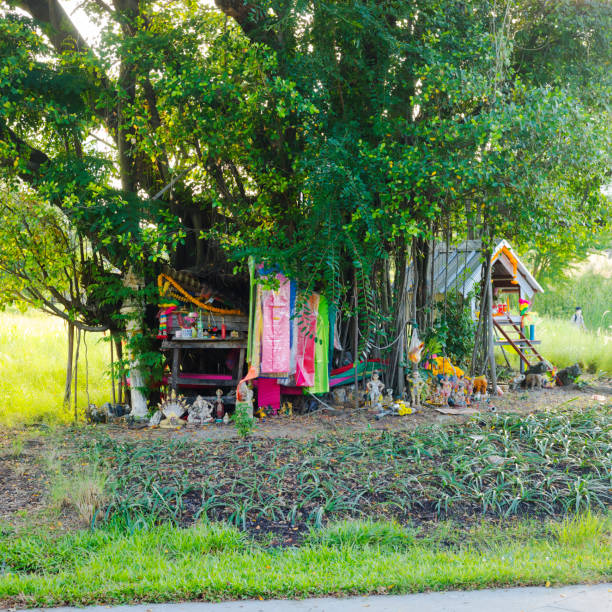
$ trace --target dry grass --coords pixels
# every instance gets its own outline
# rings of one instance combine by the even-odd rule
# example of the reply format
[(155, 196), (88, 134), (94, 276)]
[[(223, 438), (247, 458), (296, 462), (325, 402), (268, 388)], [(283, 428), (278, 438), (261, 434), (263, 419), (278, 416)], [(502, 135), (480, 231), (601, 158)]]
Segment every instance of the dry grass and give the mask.
[(104, 507), (108, 500), (107, 483), (107, 476), (97, 464), (80, 464), (68, 466), (69, 472), (66, 472), (66, 468), (57, 457), (52, 455), (47, 457), (47, 468), (51, 474), (52, 480), (49, 492), (49, 499), (50, 507), (59, 512), (65, 509), (71, 509), (75, 510), (80, 521), (87, 525), (94, 523), (100, 510)]

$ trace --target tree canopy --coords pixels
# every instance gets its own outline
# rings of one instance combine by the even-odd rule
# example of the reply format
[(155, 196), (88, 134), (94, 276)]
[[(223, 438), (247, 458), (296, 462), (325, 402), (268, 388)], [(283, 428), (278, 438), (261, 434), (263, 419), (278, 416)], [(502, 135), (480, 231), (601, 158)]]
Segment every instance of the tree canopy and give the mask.
[[(371, 346), (393, 338), (402, 323), (406, 263), (412, 259), (423, 273), (434, 236), (455, 242), (468, 237), (508, 237), (525, 250), (566, 249), (570, 254), (591, 237), (610, 230), (610, 204), (600, 190), (611, 179), (612, 7), (608, 1), (476, 0), (336, 0), (217, 0), (214, 7), (187, 0), (164, 4), (149, 0), (87, 0), (79, 6), (99, 28), (99, 41), (91, 48), (58, 0), (18, 0), (4, 5), (0, 28), (0, 174), (15, 191), (27, 187), (39, 202), (56, 207), (102, 261), (110, 288), (117, 281), (109, 271), (136, 267), (148, 278), (164, 260), (177, 267), (230, 269), (250, 255), (280, 265), (306, 286), (323, 290), (340, 309), (352, 309), (352, 287), (357, 286), (363, 333)], [(422, 272), (417, 280), (417, 318), (421, 318), (428, 289)]]

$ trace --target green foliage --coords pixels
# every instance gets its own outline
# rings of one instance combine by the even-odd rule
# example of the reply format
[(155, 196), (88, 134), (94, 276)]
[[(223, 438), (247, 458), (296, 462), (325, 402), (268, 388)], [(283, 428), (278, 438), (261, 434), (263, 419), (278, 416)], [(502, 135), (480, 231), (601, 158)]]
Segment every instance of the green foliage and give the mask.
[(468, 297), (466, 301), (457, 290), (447, 293), (445, 300), (437, 300), (435, 307), (436, 315), (432, 326), (425, 331), (424, 338), (427, 347), (430, 353), (441, 353), (457, 365), (465, 365), (467, 359), (471, 356), (474, 345), (475, 328)]
[(237, 405), (231, 419), (234, 423), (238, 433), (241, 438), (246, 439), (251, 434), (254, 427), (254, 418), (249, 416), (247, 407), (243, 405)]
[[(554, 524), (540, 523), (538, 532), (530, 520), (469, 527), (465, 521), (439, 524), (430, 528), (421, 539), (410, 545), (409, 530), (381, 522), (368, 526), (361, 523), (329, 526), (330, 538), (340, 530), (363, 533), (360, 542), (327, 542), (326, 531), (321, 534), (321, 543), (315, 541), (299, 548), (273, 549), (248, 541), (235, 529), (222, 525), (198, 525), (186, 530), (167, 525), (128, 532), (113, 528), (82, 531), (56, 536), (48, 534), (27, 533), (0, 539), (0, 557), (4, 562), (4, 570), (0, 577), (0, 600), (6, 606), (25, 600), (32, 606), (104, 604), (115, 604), (154, 600), (158, 602), (195, 599), (300, 598), (307, 596), (367, 593), (397, 593), (523, 585), (573, 584), (577, 581), (594, 582), (608, 579), (610, 563), (610, 519), (601, 516), (604, 529), (586, 545), (573, 537), (564, 545), (545, 531), (554, 532)], [(403, 540), (401, 548), (376, 545), (379, 535), (385, 532)], [(128, 584), (125, 579), (126, 571), (132, 579)]]

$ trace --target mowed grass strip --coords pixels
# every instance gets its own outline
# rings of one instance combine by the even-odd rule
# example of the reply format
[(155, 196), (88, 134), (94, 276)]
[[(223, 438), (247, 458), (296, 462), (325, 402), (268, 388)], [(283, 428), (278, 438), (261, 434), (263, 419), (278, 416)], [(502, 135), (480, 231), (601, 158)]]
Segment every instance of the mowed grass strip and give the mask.
[[(127, 533), (119, 527), (82, 531), (57, 537), (44, 536), (6, 537), (0, 544), (3, 571), (0, 575), (0, 604), (25, 606), (80, 605), (99, 603), (156, 602), (186, 599), (216, 600), (250, 598), (280, 598), (330, 594), (402, 593), (461, 588), (520, 585), (548, 585), (609, 580), (612, 575), (612, 537), (610, 516), (585, 514), (560, 523), (521, 521), (495, 526), (479, 525), (467, 530), (459, 523), (446, 523), (425, 533), (391, 523), (343, 522), (314, 532), (300, 548), (263, 548), (232, 526), (200, 524), (187, 529), (164, 525)], [(455, 534), (455, 541), (447, 542), (448, 534)]]

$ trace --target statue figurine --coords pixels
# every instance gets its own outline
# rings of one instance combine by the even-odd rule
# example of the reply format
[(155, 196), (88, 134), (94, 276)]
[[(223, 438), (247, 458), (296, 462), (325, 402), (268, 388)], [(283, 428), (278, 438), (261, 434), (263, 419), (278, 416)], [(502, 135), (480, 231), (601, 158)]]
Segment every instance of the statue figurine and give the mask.
[(410, 378), (407, 377), (407, 381), (409, 385), (410, 391), (410, 405), (414, 408), (421, 408), (421, 401), (422, 389), (425, 383), (418, 369), (414, 367), (412, 374)]
[(380, 397), (384, 389), (384, 383), (379, 379), (379, 375), (378, 371), (374, 371), (371, 379), (367, 382), (366, 387), (369, 397), (370, 402), (370, 406), (378, 409), (382, 409), (382, 404), (380, 400)]
[(236, 409), (246, 409), (247, 414), (249, 418), (253, 418), (253, 391), (246, 381), (242, 381), (238, 386), (236, 394)]
[(213, 421), (212, 413), (213, 411), (213, 407), (211, 403), (205, 400), (199, 395), (198, 395), (193, 403), (188, 410), (188, 418), (187, 420), (189, 424), (198, 425), (202, 425)]
[(441, 400), (443, 405), (448, 405), (448, 401), (452, 391), (452, 384), (449, 378), (449, 374), (444, 374), (440, 382), (440, 392)]
[(461, 407), (466, 406), (465, 387), (465, 381), (462, 379), (458, 379), (453, 386), (451, 395), (450, 400), (454, 406)]
[(158, 405), (159, 411), (167, 418), (159, 423), (160, 427), (165, 428), (181, 427), (187, 423), (181, 418), (187, 410), (187, 406), (186, 402), (182, 396), (176, 394), (176, 393), (173, 389), (165, 400)]
[(222, 397), (223, 393), (222, 389), (216, 389), (216, 396), (217, 398), (215, 402), (215, 419), (217, 423), (222, 423), (225, 412), (224, 402)]
[(384, 403), (386, 407), (394, 405), (393, 390), (392, 388), (386, 388), (386, 393), (384, 397)]

